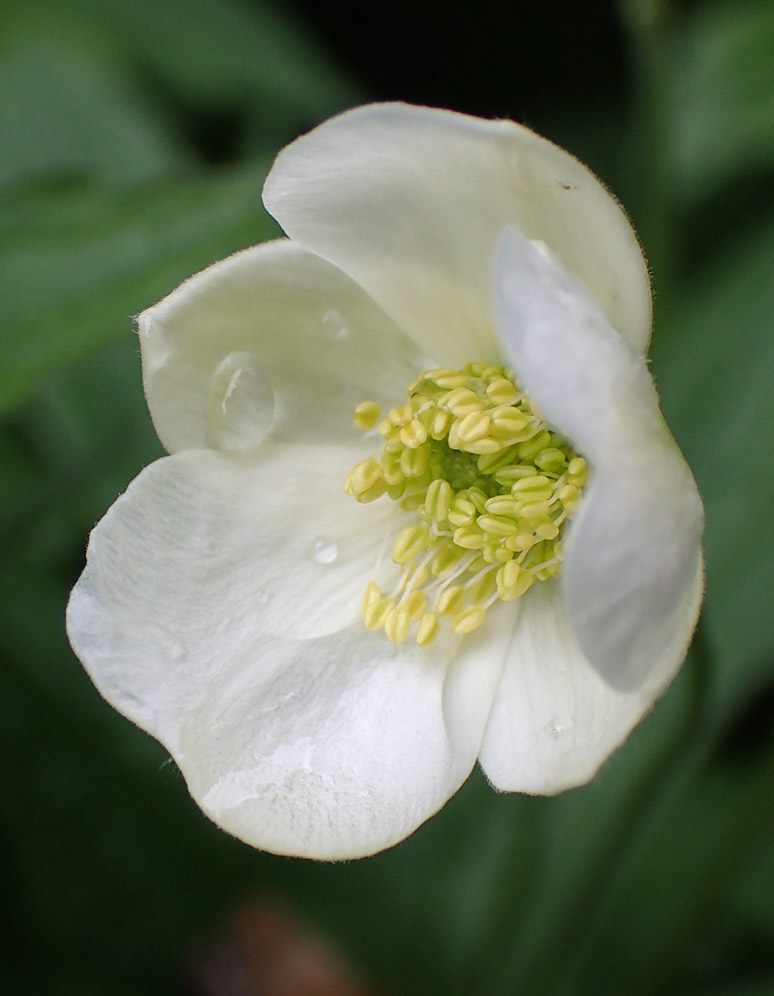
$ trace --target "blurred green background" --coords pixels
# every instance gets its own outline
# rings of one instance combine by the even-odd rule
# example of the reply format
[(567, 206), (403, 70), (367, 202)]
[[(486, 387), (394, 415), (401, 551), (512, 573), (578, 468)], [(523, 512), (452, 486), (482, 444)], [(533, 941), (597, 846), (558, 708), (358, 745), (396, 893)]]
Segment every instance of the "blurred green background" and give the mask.
[[(770, 996), (774, 993), (774, 564), (771, 521), (774, 441), (774, 4), (769, 0), (595, 3), (397, 2), (377, 8), (306, 0), (30, 0), (4, 11), (0, 25), (0, 532), (0, 738), (2, 742), (0, 991), (59, 996), (317, 996), (321, 994), (680, 994)], [(374, 859), (333, 866), (263, 855), (227, 837), (202, 818), (162, 749), (103, 704), (69, 650), (62, 627), (67, 593), (82, 567), (87, 532), (138, 471), (162, 452), (145, 409), (131, 318), (194, 272), (228, 253), (276, 234), (259, 201), (263, 177), (280, 146), (337, 110), (371, 99), (403, 99), (524, 121), (590, 164), (629, 209), (653, 267), (656, 313), (652, 363), (668, 421), (694, 470), (706, 502), (707, 601), (698, 637), (676, 685), (592, 784), (553, 800), (495, 795), (477, 773), (443, 811), (406, 842)], [(295, 982), (289, 963), (323, 944), (341, 962), (319, 983)], [(273, 983), (262, 961), (289, 951)]]

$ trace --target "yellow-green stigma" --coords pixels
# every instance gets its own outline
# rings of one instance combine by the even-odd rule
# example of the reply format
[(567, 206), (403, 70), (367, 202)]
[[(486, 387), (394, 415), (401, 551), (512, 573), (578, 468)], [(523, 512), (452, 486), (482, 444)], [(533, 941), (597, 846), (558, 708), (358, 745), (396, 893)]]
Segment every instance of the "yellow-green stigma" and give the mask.
[(514, 601), (536, 582), (557, 576), (562, 557), (561, 528), (577, 507), (586, 477), (586, 462), (544, 424), (507, 369), (473, 363), (460, 370), (444, 369), (426, 371), (409, 388), (407, 403), (392, 409), (381, 422), (379, 405), (366, 400), (355, 408), (355, 424), (366, 431), (377, 424), (385, 443), (379, 454), (357, 464), (346, 478), (345, 491), (361, 502), (370, 502), (386, 494), (417, 519), (399, 531), (392, 548), (392, 558), (402, 571), (393, 591), (385, 594), (373, 580), (366, 588), (361, 612), (367, 629), (383, 629), (392, 642), (401, 643), (412, 633), (421, 647), (433, 643), (445, 619), (454, 633), (463, 635), (476, 629), (495, 600)]

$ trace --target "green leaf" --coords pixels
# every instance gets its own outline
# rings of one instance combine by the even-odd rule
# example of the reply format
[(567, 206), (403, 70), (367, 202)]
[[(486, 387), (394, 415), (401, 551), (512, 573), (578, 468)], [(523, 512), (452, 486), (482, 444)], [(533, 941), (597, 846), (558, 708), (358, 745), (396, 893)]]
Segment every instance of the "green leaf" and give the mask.
[(181, 139), (169, 128), (129, 69), (127, 58), (103, 32), (97, 31), (87, 19), (79, 23), (69, 11), (65, 17), (56, 7), (38, 9), (35, 3), (14, 9), (17, 15), (5, 23), (0, 46), (0, 130), (4, 138), (0, 146), (0, 185), (54, 173), (76, 176), (88, 176), (111, 182), (157, 178), (192, 158)]
[(672, 112), (670, 139), (675, 183), (682, 199), (694, 203), (713, 188), (739, 173), (769, 169), (774, 162), (774, 8), (770, 0), (716, 0), (694, 5), (680, 26), (670, 64), (672, 71), (670, 108)]
[(771, 415), (771, 374), (774, 364), (774, 220), (769, 219), (760, 229), (725, 247), (696, 278), (684, 281), (679, 301), (662, 302), (653, 342), (654, 367), (666, 417), (696, 476), (706, 507), (707, 596), (705, 609), (709, 636), (721, 664), (717, 676), (717, 698), (730, 710), (751, 688), (774, 676), (774, 618), (769, 607), (774, 586), (774, 533), (770, 527), (772, 488), (774, 484), (774, 420)]
[(357, 100), (357, 90), (292, 15), (261, 3), (248, 5), (238, 0), (166, 0), (162, 3), (145, 0), (32, 0), (9, 9), (0, 42), (0, 185), (53, 174), (92, 178), (111, 183), (152, 179), (202, 163), (194, 140), (200, 114), (226, 114), (237, 146), (232, 155), (247, 147), (264, 153), (273, 152), (302, 129)]
[(81, 185), (28, 189), (9, 202), (0, 223), (5, 258), (0, 283), (0, 347), (4, 360), (0, 377), (0, 414), (30, 397), (48, 377), (119, 337), (131, 335), (131, 318), (197, 270), (238, 249), (278, 234), (278, 229), (258, 205), (265, 165), (254, 165), (237, 172), (175, 184), (104, 190)]

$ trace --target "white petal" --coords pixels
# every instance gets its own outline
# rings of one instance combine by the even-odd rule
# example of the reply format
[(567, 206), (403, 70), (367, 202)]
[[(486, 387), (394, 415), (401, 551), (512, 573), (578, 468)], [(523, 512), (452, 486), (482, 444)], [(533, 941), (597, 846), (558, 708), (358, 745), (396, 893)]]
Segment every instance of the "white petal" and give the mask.
[(647, 681), (652, 666), (668, 654), (669, 647), (687, 645), (698, 610), (692, 588), (701, 569), (702, 506), (692, 476), (661, 417), (657, 397), (644, 359), (613, 329), (590, 293), (543, 247), (528, 242), (519, 231), (509, 228), (501, 242), (496, 269), (498, 320), (505, 354), (544, 417), (588, 459), (594, 474), (568, 532), (562, 587), (570, 620), (583, 652), (612, 686), (627, 689)]
[[(524, 597), (481, 750), (480, 762), (488, 778), (498, 789), (549, 795), (586, 783), (652, 706), (679, 667), (686, 650), (686, 633), (675, 634), (663, 657), (653, 662), (648, 684), (628, 693), (612, 688), (585, 659), (567, 619), (556, 582), (540, 582)], [(690, 612), (696, 614), (701, 597), (701, 576), (697, 576), (690, 589)]]
[(426, 365), (413, 344), (356, 284), (330, 264), (284, 239), (249, 249), (214, 265), (190, 279), (139, 318), (145, 392), (160, 439), (170, 452), (201, 447), (247, 451), (267, 437), (274, 441), (348, 443), (357, 439), (351, 416), (354, 406), (366, 397), (388, 406), (404, 402), (406, 387)]
[[(202, 694), (201, 682), (212, 681), (248, 643), (266, 635), (290, 635), (300, 639), (336, 632), (360, 619), (361, 598), (377, 561), (395, 507), (388, 501), (359, 506), (343, 492), (342, 482), (357, 453), (325, 447), (265, 445), (252, 457), (193, 450), (160, 460), (144, 470), (91, 533), (87, 567), (71, 597), (68, 621), (71, 642), (103, 694), (121, 710), (170, 744), (174, 742), (183, 696), (192, 705)], [(194, 658), (209, 662), (206, 675), (190, 670)]]
[(619, 206), (590, 172), (566, 152), (511, 121), (490, 122), (450, 112), (398, 104), (362, 107), (328, 121), (281, 152), (266, 182), (263, 201), (291, 238), (341, 267), (372, 295), (440, 364), (457, 365), (474, 360), (497, 362), (491, 315), (491, 268), (496, 240), (505, 224), (515, 222), (532, 238), (541, 238), (594, 292), (613, 322), (639, 350), (646, 347), (650, 329), (650, 295), (647, 271), (634, 235)]
[[(429, 651), (392, 645), (381, 633), (367, 633), (359, 620), (359, 604), (385, 528), (379, 503), (351, 511), (352, 500), (324, 494), (328, 483), (338, 484), (346, 462), (336, 450), (264, 446), (251, 461), (237, 455), (192, 450), (155, 463), (138, 478), (92, 533), (87, 568), (72, 595), (68, 613), (69, 639), (102, 694), (123, 713), (163, 742), (176, 758), (196, 799), (226, 830), (268, 850), (325, 858), (353, 857), (379, 850), (406, 835), (436, 810), (463, 781), (475, 761), (501, 667), (502, 651), (491, 655), (489, 642), (472, 638), (455, 657), (457, 641), (448, 639)], [(314, 538), (319, 530), (339, 545), (337, 559), (316, 563)]]
[(217, 823), (247, 842), (270, 851), (327, 859), (353, 858), (376, 852), (401, 840), (444, 804), (469, 774), (477, 756), (500, 665), (477, 644), (464, 645), (456, 659), (448, 642), (425, 652), (413, 645), (394, 646), (380, 633), (369, 633), (358, 626), (338, 634), (310, 641), (268, 640), (246, 650), (225, 678), (218, 681), (200, 708), (185, 718), (178, 761), (194, 796)]

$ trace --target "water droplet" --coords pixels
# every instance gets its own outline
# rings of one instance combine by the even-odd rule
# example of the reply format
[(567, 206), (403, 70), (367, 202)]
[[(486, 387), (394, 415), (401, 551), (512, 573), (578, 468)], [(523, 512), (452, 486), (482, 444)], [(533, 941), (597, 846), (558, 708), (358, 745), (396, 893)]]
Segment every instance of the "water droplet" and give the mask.
[(338, 558), (338, 547), (336, 543), (327, 537), (319, 537), (313, 542), (311, 553), (312, 560), (316, 563), (324, 565), (331, 564)]
[(268, 433), (274, 415), (274, 398), (271, 383), (250, 354), (245, 352), (235, 352), (230, 354), (219, 364), (212, 379), (207, 405), (207, 424), (209, 440), (214, 447), (225, 450), (236, 451), (250, 449), (262, 441)]
[(565, 735), (571, 731), (574, 725), (573, 719), (566, 717), (558, 717), (553, 720), (550, 731), (552, 739), (557, 739)]
[(342, 313), (336, 309), (329, 309), (323, 314), (322, 321), (323, 325), (333, 338), (337, 340), (346, 339), (349, 335), (349, 327)]

